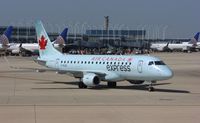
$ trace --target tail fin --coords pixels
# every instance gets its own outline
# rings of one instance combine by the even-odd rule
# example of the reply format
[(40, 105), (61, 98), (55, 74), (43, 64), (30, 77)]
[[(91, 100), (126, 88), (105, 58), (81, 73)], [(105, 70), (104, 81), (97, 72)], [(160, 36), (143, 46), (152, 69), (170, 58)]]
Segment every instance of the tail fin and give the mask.
[(195, 38), (192, 38), (189, 42), (189, 44), (196, 44), (198, 41), (200, 32), (196, 33), (197, 34), (193, 37)]
[(0, 41), (4, 47), (5, 46), (10, 43), (9, 42), (9, 41), (11, 37), (13, 28), (12, 26), (9, 26), (6, 30), (2, 36), (0, 36)]
[(56, 44), (62, 45), (67, 43), (67, 37), (66, 39), (67, 36), (68, 28), (65, 28), (61, 34), (59, 35), (55, 41)]
[(199, 32), (194, 36), (194, 40), (195, 38), (197, 42), (198, 41), (200, 32)]
[(35, 25), (36, 29), (37, 39), (39, 46), (39, 55), (41, 60), (44, 60), (51, 57), (56, 57), (63, 54), (61, 54), (61, 53), (54, 48), (45, 30), (41, 21), (37, 21)]

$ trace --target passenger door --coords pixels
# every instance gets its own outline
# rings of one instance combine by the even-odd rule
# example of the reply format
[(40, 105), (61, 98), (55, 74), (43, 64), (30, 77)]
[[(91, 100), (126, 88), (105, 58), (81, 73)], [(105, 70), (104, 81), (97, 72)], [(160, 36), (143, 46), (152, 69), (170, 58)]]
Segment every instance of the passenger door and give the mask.
[(144, 60), (139, 60), (138, 63), (137, 69), (139, 73), (142, 73), (143, 61)]
[(60, 59), (58, 57), (55, 62), (55, 68), (59, 69)]

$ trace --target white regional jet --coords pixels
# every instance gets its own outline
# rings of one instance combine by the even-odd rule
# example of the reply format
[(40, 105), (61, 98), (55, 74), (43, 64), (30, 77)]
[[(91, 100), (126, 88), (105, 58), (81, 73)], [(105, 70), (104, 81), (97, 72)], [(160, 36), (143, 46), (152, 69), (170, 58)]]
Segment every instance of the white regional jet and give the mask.
[[(39, 44), (39, 56), (36, 61), (41, 65), (42, 65), (47, 67), (51, 69), (37, 69), (39, 71), (55, 71), (61, 74), (71, 74), (76, 78), (80, 79), (79, 85), (78, 83), (79, 88), (83, 88), (92, 87), (98, 86), (101, 81), (105, 81), (108, 83), (108, 87), (116, 87), (116, 82), (126, 80), (132, 83), (136, 84), (140, 84), (145, 81), (150, 82), (149, 87), (149, 91), (153, 91), (152, 83), (157, 81), (169, 79), (173, 77), (173, 73), (171, 69), (162, 61), (158, 57), (139, 55), (75, 55), (63, 54), (56, 50), (53, 46), (40, 20), (36, 24), (37, 40)], [(33, 68), (32, 68), (32, 69), (37, 70)]]

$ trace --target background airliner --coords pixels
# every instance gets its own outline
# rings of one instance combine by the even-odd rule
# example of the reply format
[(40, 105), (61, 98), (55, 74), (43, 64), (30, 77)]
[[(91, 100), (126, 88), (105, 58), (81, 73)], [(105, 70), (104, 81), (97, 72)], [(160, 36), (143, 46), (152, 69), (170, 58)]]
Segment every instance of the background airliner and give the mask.
[(145, 81), (150, 82), (149, 91), (153, 91), (152, 83), (157, 81), (169, 79), (173, 77), (173, 73), (171, 69), (162, 61), (158, 57), (139, 55), (69, 55), (63, 54), (54, 48), (43, 26), (41, 21), (37, 21), (36, 26), (37, 39), (39, 46), (39, 56), (36, 61), (36, 62), (51, 69), (34, 69), (40, 71), (55, 71), (61, 74), (68, 74), (68, 73), (72, 75), (76, 78), (80, 78), (79, 88), (84, 88), (98, 86), (101, 81), (105, 81), (108, 83), (108, 87), (116, 87), (116, 82), (126, 80), (132, 83), (136, 84), (140, 84)]
[(151, 45), (150, 48), (154, 50), (161, 51), (174, 51), (176, 50), (189, 52), (195, 49), (196, 48), (199, 37), (199, 32), (193, 37), (195, 38), (193, 38), (188, 42), (183, 42), (179, 44), (173, 43), (166, 43), (168, 44), (160, 43), (156, 43)]
[(9, 26), (6, 30), (3, 35), (0, 36), (0, 52), (6, 52), (7, 48), (10, 47), (9, 41), (11, 37), (13, 28), (12, 26)]
[[(20, 43), (22, 44), (16, 43), (17, 44), (13, 44), (10, 48), (7, 49), (10, 50), (12, 54), (20, 54), (22, 56), (26, 56), (37, 55), (39, 54), (38, 47), (39, 49), (38, 43)], [(55, 41), (52, 42), (52, 43), (56, 49), (60, 51), (64, 46), (67, 40), (66, 38), (67, 36), (68, 28), (65, 28), (61, 34), (57, 37)]]

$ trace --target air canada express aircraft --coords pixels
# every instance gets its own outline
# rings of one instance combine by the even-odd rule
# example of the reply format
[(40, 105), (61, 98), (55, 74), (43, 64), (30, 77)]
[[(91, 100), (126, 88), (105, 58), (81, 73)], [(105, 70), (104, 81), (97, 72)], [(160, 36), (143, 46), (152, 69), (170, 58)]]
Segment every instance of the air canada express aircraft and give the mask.
[[(45, 30), (41, 21), (37, 21), (36, 26), (37, 40), (39, 44), (39, 56), (36, 61), (40, 64), (50, 68), (49, 71), (55, 71), (61, 74), (71, 74), (76, 78), (80, 78), (79, 85), (78, 83), (79, 88), (84, 88), (98, 86), (101, 81), (106, 81), (108, 86), (113, 88), (116, 87), (116, 82), (126, 80), (134, 84), (141, 84), (145, 81), (150, 82), (149, 87), (149, 91), (153, 91), (152, 83), (157, 81), (169, 79), (173, 77), (173, 73), (171, 69), (162, 61), (158, 58), (150, 56), (138, 55), (75, 55), (63, 54), (56, 50), (53, 46)], [(45, 69), (40, 69), (41, 71)]]

